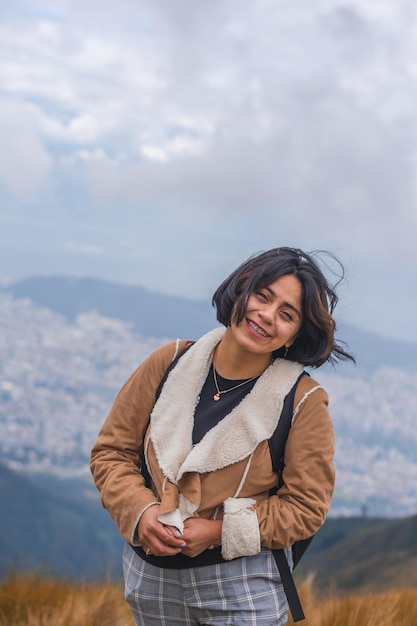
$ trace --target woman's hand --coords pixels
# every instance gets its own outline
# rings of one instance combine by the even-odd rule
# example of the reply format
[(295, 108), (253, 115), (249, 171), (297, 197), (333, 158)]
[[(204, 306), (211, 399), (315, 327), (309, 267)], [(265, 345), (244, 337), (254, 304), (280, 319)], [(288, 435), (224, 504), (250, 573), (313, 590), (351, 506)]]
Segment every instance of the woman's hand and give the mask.
[(184, 531), (182, 537), (186, 544), (186, 546), (181, 551), (186, 555), (192, 558), (198, 555), (211, 546), (216, 545), (221, 545), (221, 538), (222, 520), (209, 520), (202, 518), (188, 518), (184, 523)]
[(176, 529), (170, 526), (166, 526), (159, 522), (157, 518), (159, 513), (159, 505), (153, 505), (144, 511), (140, 519), (137, 530), (140, 543), (147, 554), (151, 554), (157, 556), (174, 556), (183, 550), (186, 546), (184, 538), (176, 535)]

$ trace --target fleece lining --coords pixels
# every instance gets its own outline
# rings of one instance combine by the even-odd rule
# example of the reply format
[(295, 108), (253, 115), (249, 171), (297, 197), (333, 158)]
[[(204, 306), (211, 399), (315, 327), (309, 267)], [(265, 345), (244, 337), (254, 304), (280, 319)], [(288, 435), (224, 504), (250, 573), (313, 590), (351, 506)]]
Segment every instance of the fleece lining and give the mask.
[(224, 559), (229, 560), (239, 557), (257, 554), (261, 549), (259, 526), (258, 518), (253, 507), (256, 501), (250, 498), (227, 498), (224, 503), (224, 515), (222, 527), (222, 555)]
[(206, 473), (215, 471), (238, 462), (250, 456), (259, 443), (270, 438), (275, 430), (285, 397), (297, 379), (303, 368), (301, 364), (277, 358), (259, 378), (251, 391), (236, 408), (206, 434), (198, 444), (192, 446), (192, 434), (195, 409), (201, 389), (207, 377), (215, 347), (222, 339), (225, 329), (217, 328), (203, 336), (184, 354), (170, 373), (165, 383), (151, 415), (151, 431), (150, 435), (160, 468), (172, 483), (176, 484), (186, 472)]

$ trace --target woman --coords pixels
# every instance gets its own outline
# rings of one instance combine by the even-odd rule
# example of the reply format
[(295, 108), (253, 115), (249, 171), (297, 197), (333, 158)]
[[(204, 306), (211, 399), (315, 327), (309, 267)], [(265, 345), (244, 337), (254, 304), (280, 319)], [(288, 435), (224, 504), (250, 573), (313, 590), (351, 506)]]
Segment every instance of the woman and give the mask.
[[(214, 624), (235, 626), (257, 624), (278, 626), (287, 623), (288, 605), (271, 549), (285, 548), (291, 566), (291, 544), (314, 534), (323, 523), (331, 501), (334, 484), (334, 441), (326, 391), (309, 376), (301, 377), (296, 387), (293, 422), (285, 448), (285, 465), (279, 490), (267, 442), (276, 428), (286, 395), (296, 383), (305, 366), (317, 367), (328, 361), (354, 358), (335, 342), (332, 313), (338, 297), (312, 256), (294, 248), (277, 248), (248, 259), (223, 282), (212, 297), (220, 326), (195, 342), (179, 341), (162, 346), (146, 359), (121, 389), (92, 450), (91, 469), (103, 502), (126, 541), (124, 557), (125, 593), (137, 625)], [(172, 360), (181, 355), (158, 393), (158, 386)]]

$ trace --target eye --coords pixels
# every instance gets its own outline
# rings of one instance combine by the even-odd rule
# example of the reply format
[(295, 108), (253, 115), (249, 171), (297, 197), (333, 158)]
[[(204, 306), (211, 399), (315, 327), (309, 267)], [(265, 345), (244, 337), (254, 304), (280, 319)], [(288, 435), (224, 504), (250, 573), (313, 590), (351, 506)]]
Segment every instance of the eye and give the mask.
[(257, 291), (256, 294), (259, 298), (261, 300), (266, 301), (268, 300), (267, 296), (264, 292), (260, 291)]
[(288, 321), (293, 321), (293, 315), (289, 312), (285, 310), (284, 310), (282, 311), (281, 312), (281, 316), (285, 318)]

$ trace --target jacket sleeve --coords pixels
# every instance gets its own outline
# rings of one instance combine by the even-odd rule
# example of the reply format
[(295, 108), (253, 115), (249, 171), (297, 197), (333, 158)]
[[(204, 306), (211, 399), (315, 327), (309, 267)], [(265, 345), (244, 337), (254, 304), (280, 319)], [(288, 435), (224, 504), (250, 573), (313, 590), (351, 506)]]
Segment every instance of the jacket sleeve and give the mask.
[(143, 511), (156, 502), (156, 497), (150, 489), (146, 488), (139, 467), (145, 433), (155, 401), (156, 389), (175, 352), (175, 341), (158, 349), (144, 361), (125, 383), (118, 394), (92, 448), (90, 460), (90, 469), (97, 487), (100, 492), (102, 505), (106, 508), (114, 520), (121, 535), (130, 543), (137, 543), (136, 526)]
[(324, 389), (310, 379), (306, 385), (301, 385), (301, 398), (296, 396), (294, 421), (289, 433), (285, 451), (283, 478), (283, 485), (276, 494), (257, 503), (254, 507), (258, 518), (261, 545), (270, 548), (278, 548), (289, 547), (296, 541), (313, 535), (323, 524), (331, 503), (335, 480), (335, 472), (333, 462), (335, 444), (332, 424), (328, 409), (328, 396)]

